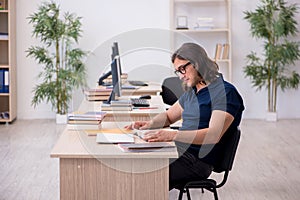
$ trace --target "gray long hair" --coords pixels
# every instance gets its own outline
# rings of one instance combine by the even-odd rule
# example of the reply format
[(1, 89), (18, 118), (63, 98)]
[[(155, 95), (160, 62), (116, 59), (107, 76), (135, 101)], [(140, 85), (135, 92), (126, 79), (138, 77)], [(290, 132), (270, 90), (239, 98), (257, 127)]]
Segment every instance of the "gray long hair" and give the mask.
[(198, 72), (199, 76), (206, 82), (213, 82), (217, 77), (219, 73), (218, 72), (219, 68), (216, 62), (215, 62), (208, 57), (206, 52), (204, 48), (203, 48), (197, 44), (193, 43), (185, 43), (177, 50), (176, 50), (172, 56), (172, 63), (174, 63), (174, 60), (177, 58), (181, 60), (188, 60), (195, 68)]

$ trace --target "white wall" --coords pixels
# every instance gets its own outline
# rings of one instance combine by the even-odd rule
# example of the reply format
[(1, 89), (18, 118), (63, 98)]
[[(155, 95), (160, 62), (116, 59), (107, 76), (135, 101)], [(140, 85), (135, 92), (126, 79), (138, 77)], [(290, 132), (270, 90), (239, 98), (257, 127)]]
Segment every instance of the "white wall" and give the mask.
[[(61, 6), (62, 10), (66, 11), (75, 12), (78, 16), (82, 16), (83, 30), (83, 37), (79, 40), (79, 45), (82, 49), (95, 52), (86, 61), (88, 68), (88, 82), (90, 87), (95, 86), (99, 74), (106, 71), (108, 68), (111, 53), (110, 47), (113, 41), (119, 41), (120, 49), (122, 56), (122, 64), (125, 69), (133, 79), (138, 78), (160, 82), (165, 77), (172, 73), (170, 60), (169, 37), (168, 31), (170, 19), (169, 18), (169, 0), (112, 0), (108, 1), (100, 0), (88, 0), (84, 2), (73, 0), (56, 0)], [(243, 69), (245, 65), (245, 56), (252, 50), (261, 49), (261, 43), (253, 39), (249, 33), (249, 24), (243, 19), (245, 10), (254, 10), (256, 6), (257, 0), (250, 1), (232, 0), (232, 37), (233, 73), (233, 82), (238, 88), (244, 99), (246, 107), (244, 118), (264, 118), (267, 105), (265, 90), (256, 92), (251, 86), (249, 79), (244, 78)], [(26, 58), (26, 49), (33, 44), (38, 44), (37, 40), (31, 37), (32, 26), (28, 24), (28, 19), (26, 19), (31, 13), (36, 12), (37, 8), (41, 1), (35, 0), (28, 1), (22, 0), (17, 0), (17, 43), (18, 99), (18, 118), (30, 119), (33, 118), (50, 118), (54, 117), (54, 113), (49, 105), (45, 103), (40, 105), (35, 108), (31, 107), (32, 91), (37, 80), (36, 78), (40, 68), (31, 58)], [(300, 109), (297, 103), (300, 102), (300, 95), (299, 90), (289, 90), (283, 93), (279, 91), (278, 106), (278, 112), (279, 118), (300, 118)], [(75, 92), (76, 100), (81, 98), (79, 92)], [(298, 61), (296, 70), (300, 72)], [(300, 16), (296, 15), (299, 22)], [(298, 41), (300, 37), (298, 33)]]

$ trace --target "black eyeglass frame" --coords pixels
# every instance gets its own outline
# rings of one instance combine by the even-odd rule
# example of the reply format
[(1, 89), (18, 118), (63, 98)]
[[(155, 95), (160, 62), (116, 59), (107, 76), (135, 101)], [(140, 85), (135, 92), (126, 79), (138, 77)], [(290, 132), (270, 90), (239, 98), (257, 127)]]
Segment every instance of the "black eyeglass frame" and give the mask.
[(186, 73), (186, 67), (191, 64), (191, 62), (187, 62), (187, 63), (183, 65), (178, 67), (178, 69), (174, 71), (175, 75), (179, 76), (179, 73), (183, 75), (184, 74)]

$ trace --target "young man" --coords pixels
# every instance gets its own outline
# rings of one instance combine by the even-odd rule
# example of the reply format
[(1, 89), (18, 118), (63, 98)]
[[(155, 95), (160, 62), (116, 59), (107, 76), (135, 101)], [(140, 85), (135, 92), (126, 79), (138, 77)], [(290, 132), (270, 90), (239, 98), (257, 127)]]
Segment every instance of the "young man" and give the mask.
[(184, 43), (172, 56), (172, 62), (175, 68), (175, 74), (179, 76), (188, 89), (179, 99), (178, 101), (165, 112), (158, 115), (150, 121), (138, 121), (126, 127), (128, 128), (145, 129), (161, 128), (169, 125), (182, 118), (182, 127), (178, 130), (150, 130), (145, 134), (144, 139), (150, 142), (167, 141), (175, 141), (179, 155), (178, 159), (170, 160), (169, 172), (170, 170), (169, 190), (173, 189), (176, 185), (183, 181), (189, 181), (197, 179), (206, 178), (211, 174), (214, 163), (218, 162), (221, 152), (223, 151), (226, 140), (239, 126), (244, 108), (243, 101), (239, 93), (233, 85), (223, 80), (222, 74), (218, 73), (218, 65), (208, 57), (204, 49), (195, 43)]

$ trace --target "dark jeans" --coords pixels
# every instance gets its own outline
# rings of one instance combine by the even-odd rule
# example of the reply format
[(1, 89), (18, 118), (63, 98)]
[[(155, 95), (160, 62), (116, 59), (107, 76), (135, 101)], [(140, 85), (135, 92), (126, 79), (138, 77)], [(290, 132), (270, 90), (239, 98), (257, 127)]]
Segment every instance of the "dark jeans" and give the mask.
[(212, 167), (209, 165), (203, 162), (192, 154), (188, 152), (180, 153), (180, 149), (178, 149), (180, 158), (174, 159), (170, 159), (169, 172), (169, 190), (171, 190), (181, 183), (189, 181), (205, 179), (210, 175), (212, 171)]

